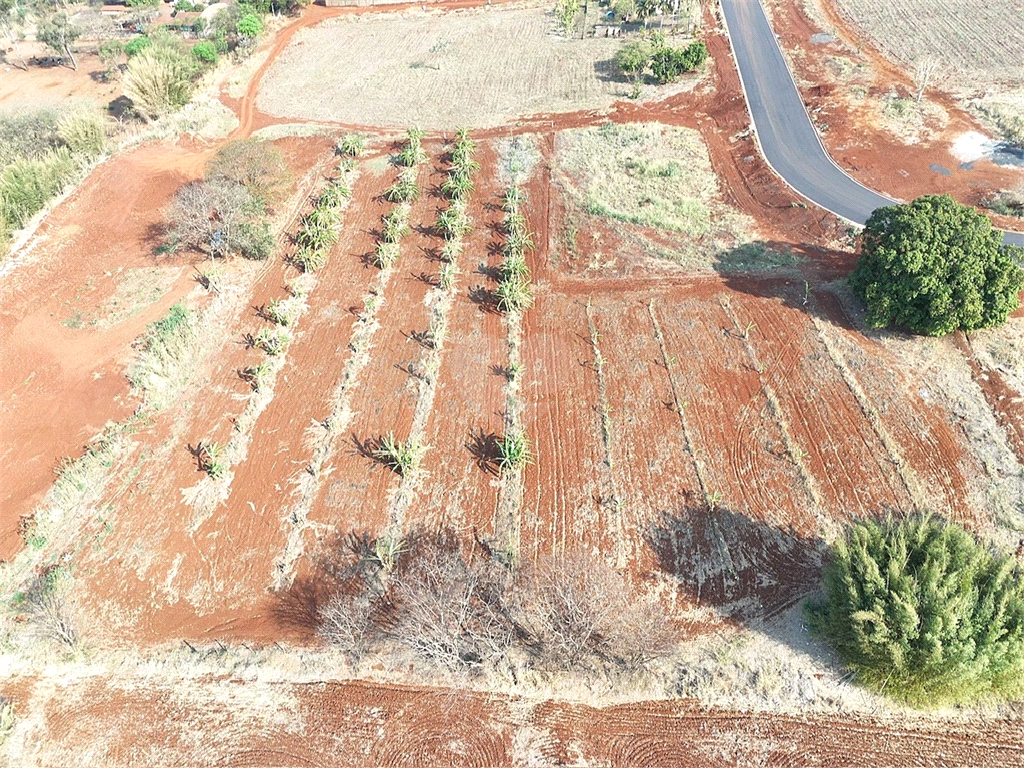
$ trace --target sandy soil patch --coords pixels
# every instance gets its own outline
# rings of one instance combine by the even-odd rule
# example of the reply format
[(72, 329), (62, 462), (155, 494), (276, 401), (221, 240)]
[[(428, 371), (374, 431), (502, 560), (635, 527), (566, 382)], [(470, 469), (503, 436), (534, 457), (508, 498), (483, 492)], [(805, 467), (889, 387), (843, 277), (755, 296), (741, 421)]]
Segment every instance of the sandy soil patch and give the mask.
[(256, 104), (261, 111), (277, 116), (379, 126), (405, 126), (416, 123), (425, 128), (450, 129), (463, 124), (478, 127), (497, 125), (519, 115), (607, 107), (629, 87), (614, 76), (611, 59), (621, 43), (612, 39), (568, 40), (554, 33), (554, 20), (544, 8), (482, 9), (452, 13), (416, 12), (346, 16), (300, 31), (265, 76)]

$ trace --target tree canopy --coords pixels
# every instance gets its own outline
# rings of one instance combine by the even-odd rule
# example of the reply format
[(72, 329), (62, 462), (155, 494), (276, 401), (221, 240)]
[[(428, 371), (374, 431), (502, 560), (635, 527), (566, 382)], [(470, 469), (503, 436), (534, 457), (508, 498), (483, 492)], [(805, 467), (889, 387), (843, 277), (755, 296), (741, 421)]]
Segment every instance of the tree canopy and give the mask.
[(1001, 324), (1019, 304), (1019, 294), (1024, 286), (1024, 248), (1002, 245), (1001, 236), (986, 216), (943, 195), (922, 197), (910, 203), (879, 208), (871, 215), (861, 236), (861, 257), (849, 283), (867, 306), (867, 323), (873, 327), (899, 326), (920, 334), (939, 336), (958, 330), (968, 331)]
[(825, 601), (807, 606), (812, 629), (829, 639), (850, 669), (867, 686), (917, 705), (933, 706), (952, 703), (967, 703), (986, 697), (1015, 697), (1024, 692), (1024, 586), (1020, 565), (1010, 556), (996, 554), (961, 527), (932, 517), (916, 515), (901, 519), (856, 522), (849, 527), (846, 537), (834, 545), (825, 575)]

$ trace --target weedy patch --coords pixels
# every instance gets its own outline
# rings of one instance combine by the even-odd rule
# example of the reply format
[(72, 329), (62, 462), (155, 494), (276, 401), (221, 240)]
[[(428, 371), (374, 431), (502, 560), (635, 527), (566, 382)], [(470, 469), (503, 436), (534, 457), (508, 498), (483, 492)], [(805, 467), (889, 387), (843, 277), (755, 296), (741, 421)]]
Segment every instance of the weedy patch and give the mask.
[(140, 353), (127, 371), (127, 376), (134, 389), (142, 395), (148, 409), (159, 410), (169, 404), (190, 379), (193, 373), (192, 362), (197, 351), (199, 340), (197, 313), (180, 303), (173, 306), (165, 317), (149, 325), (146, 332), (135, 344)]

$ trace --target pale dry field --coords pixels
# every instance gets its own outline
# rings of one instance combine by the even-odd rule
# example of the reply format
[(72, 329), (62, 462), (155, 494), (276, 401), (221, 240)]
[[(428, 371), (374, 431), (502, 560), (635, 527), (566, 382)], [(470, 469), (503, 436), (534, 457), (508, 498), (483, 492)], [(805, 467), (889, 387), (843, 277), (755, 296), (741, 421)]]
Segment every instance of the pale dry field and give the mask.
[(924, 56), (935, 56), (943, 62), (951, 90), (983, 90), (994, 87), (1013, 88), (1024, 79), (1024, 1), (1014, 0), (831, 0), (841, 13), (853, 22), (889, 56), (909, 65)]
[(343, 17), (300, 31), (267, 73), (257, 99), (257, 109), (276, 116), (374, 126), (407, 126), (414, 123), (428, 129), (450, 129), (458, 126), (483, 127), (498, 125), (520, 115), (607, 107), (630, 87), (606, 74), (620, 42), (613, 39), (568, 40), (555, 34), (553, 17), (545, 7), (507, 9), (485, 8), (450, 13), (414, 11)]

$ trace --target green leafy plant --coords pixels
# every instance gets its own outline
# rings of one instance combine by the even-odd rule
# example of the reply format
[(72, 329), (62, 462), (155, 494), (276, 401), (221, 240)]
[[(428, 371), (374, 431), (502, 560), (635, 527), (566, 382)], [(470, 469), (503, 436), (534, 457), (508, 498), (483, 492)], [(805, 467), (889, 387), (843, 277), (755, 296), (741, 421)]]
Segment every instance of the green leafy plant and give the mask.
[(873, 212), (861, 235), (861, 257), (849, 280), (851, 288), (867, 305), (867, 324), (877, 328), (896, 326), (921, 334), (940, 336), (959, 330), (967, 331), (1002, 324), (1019, 303), (1019, 293), (1024, 287), (1024, 248), (1002, 245), (1000, 234), (987, 217), (945, 195), (922, 197), (908, 204), (881, 207)]
[(397, 243), (411, 231), (408, 223), (410, 210), (407, 203), (397, 206), (385, 215), (382, 220), (384, 225), (382, 235), (383, 241), (389, 243)]
[(519, 432), (497, 438), (496, 443), (498, 454), (498, 465), (503, 472), (519, 468), (533, 461), (528, 438), (524, 432)]
[(375, 265), (382, 269), (389, 267), (396, 263), (400, 255), (400, 249), (398, 243), (384, 242), (379, 242), (375, 250), (373, 259)]
[(497, 285), (496, 296), (499, 309), (506, 311), (517, 311), (529, 308), (533, 302), (532, 288), (529, 281), (520, 279), (504, 279)]
[(396, 440), (392, 432), (380, 439), (376, 448), (374, 448), (372, 454), (374, 458), (400, 475), (406, 476), (415, 471), (418, 467), (425, 448), (413, 439), (404, 442)]
[(230, 468), (224, 455), (224, 448), (215, 442), (204, 442), (200, 443), (197, 453), (200, 467), (210, 478), (216, 480), (222, 478)]
[(463, 238), (469, 231), (471, 226), (463, 206), (454, 201), (448, 208), (438, 212), (437, 228), (446, 240), (454, 240)]
[(366, 145), (366, 136), (360, 133), (349, 133), (339, 139), (336, 146), (336, 150), (339, 155), (350, 157), (359, 157), (363, 152)]
[(408, 547), (404, 539), (396, 537), (381, 537), (373, 541), (373, 558), (385, 573), (389, 573), (393, 571), (401, 555), (408, 551)]
[(453, 285), (458, 272), (458, 267), (453, 261), (445, 261), (439, 270), (438, 285), (442, 290), (449, 290)]
[(219, 57), (216, 45), (210, 41), (202, 41), (193, 46), (191, 53), (194, 58), (206, 65), (212, 65), (216, 64)]
[(290, 326), (294, 321), (296, 313), (296, 306), (289, 300), (281, 300), (274, 298), (269, 301), (264, 310), (267, 317), (276, 324), (282, 326)]
[(1019, 564), (1011, 557), (995, 553), (958, 525), (928, 516), (916, 515), (905, 518), (854, 522), (833, 549), (825, 575), (825, 600), (807, 605), (807, 613), (813, 629), (829, 640), (860, 681), (871, 688), (916, 705), (966, 704), (986, 697), (1017, 697), (1024, 693), (1024, 577)]
[(257, 365), (249, 366), (243, 369), (240, 374), (243, 379), (249, 383), (254, 392), (260, 392), (266, 385), (272, 370), (271, 365), (266, 361)]
[(385, 191), (384, 196), (389, 202), (402, 203), (412, 202), (418, 199), (420, 194), (420, 189), (414, 174), (408, 174), (403, 172), (395, 182)]
[(290, 338), (286, 331), (280, 330), (275, 330), (268, 328), (262, 328), (253, 338), (253, 345), (271, 356), (277, 356), (283, 353), (286, 349)]

